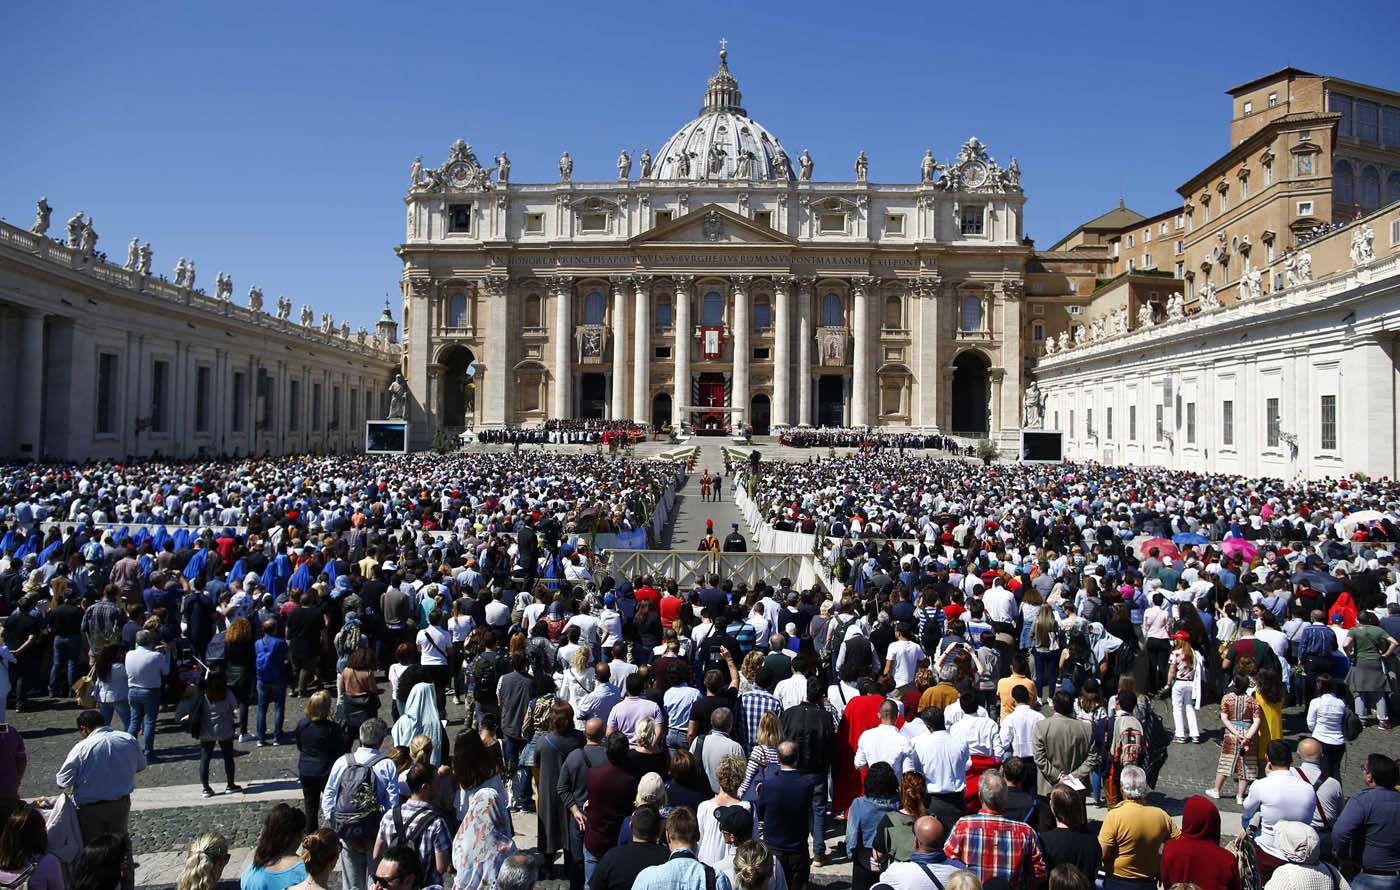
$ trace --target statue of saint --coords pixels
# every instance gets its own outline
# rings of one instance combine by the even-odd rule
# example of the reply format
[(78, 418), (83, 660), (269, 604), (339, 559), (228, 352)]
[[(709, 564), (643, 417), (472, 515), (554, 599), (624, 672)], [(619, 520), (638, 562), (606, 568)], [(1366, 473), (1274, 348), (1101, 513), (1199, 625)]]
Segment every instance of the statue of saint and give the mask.
[(128, 246), (128, 254), (126, 262), (123, 267), (128, 271), (136, 271), (139, 263), (140, 248), (139, 237), (133, 237)]
[(750, 179), (752, 176), (752, 167), (754, 156), (752, 152), (747, 150), (741, 150), (736, 160), (736, 178), (743, 179)]
[(80, 242), (79, 246), (82, 254), (86, 257), (91, 257), (95, 255), (95, 250), (98, 239), (98, 236), (93, 227), (91, 216), (83, 224), (80, 234)]
[(930, 184), (934, 182), (937, 169), (937, 163), (930, 148), (926, 153), (921, 161), (920, 168), (920, 177), (922, 183)]
[(184, 287), (187, 275), (187, 263), (185, 257), (180, 257), (174, 270), (174, 284), (178, 287)]
[(1019, 188), (1021, 172), (1017, 158), (1013, 156), (1006, 172), (1006, 179), (1009, 186), (1013, 188)]
[(52, 211), (52, 207), (47, 203), (46, 196), (42, 196), (36, 204), (35, 217), (35, 221), (31, 231), (34, 235), (44, 236), (50, 227)]
[(248, 295), (248, 308), (254, 312), (262, 312), (263, 308), (263, 294), (259, 287), (255, 285), (250, 287)]
[(1036, 381), (1032, 380), (1027, 386), (1023, 398), (1023, 427), (1030, 429), (1039, 429), (1042, 425), (1042, 407), (1043, 397)]
[(682, 150), (680, 154), (676, 156), (676, 178), (681, 179), (686, 179), (690, 178), (690, 154), (686, 151)]
[(314, 312), (309, 305), (304, 304), (300, 313), (300, 320), (303, 327), (313, 327), (315, 322)]
[(1298, 278), (1300, 283), (1307, 283), (1313, 280), (1312, 266), (1310, 252), (1303, 251), (1297, 254)]
[(644, 148), (639, 160), (640, 168), (640, 177), (645, 179), (651, 176), (653, 163), (649, 150)]
[(1051, 335), (1045, 339), (1044, 343), (1045, 353), (1048, 355), (1052, 355), (1056, 353), (1057, 349), (1057, 344), (1055, 336)]
[(1168, 299), (1167, 304), (1167, 320), (1177, 320), (1184, 317), (1184, 298), (1180, 292), (1172, 294)]
[(68, 220), (66, 224), (67, 236), (67, 246), (74, 248), (80, 247), (83, 224), (83, 211), (79, 210), (73, 217)]
[(400, 372), (388, 388), (389, 400), (389, 408), (388, 415), (390, 419), (406, 419), (407, 399), (407, 387)]
[(715, 177), (720, 176), (723, 172), (723, 166), (727, 153), (725, 149), (717, 143), (711, 143), (708, 155), (708, 173), (710, 177)]
[(1221, 304), (1216, 292), (1216, 288), (1212, 282), (1207, 281), (1202, 288), (1199, 299), (1200, 307), (1203, 311), (1207, 311), (1220, 308)]
[(411, 166), (411, 178), (410, 187), (412, 188), (420, 184), (423, 177), (423, 173), (422, 156), (418, 154), (415, 158)]
[(195, 263), (192, 259), (188, 262), (186, 274), (186, 287), (191, 290), (195, 289), (196, 272)]
[(150, 275), (153, 253), (151, 246), (149, 242), (145, 242), (140, 249), (140, 258), (138, 268), (139, 273), (144, 276)]
[(340, 328), (340, 335), (342, 339), (349, 340), (350, 336), (350, 327), (347, 321), (342, 321)]
[(618, 178), (621, 182), (629, 179), (632, 165), (632, 160), (629, 153), (625, 149), (620, 152), (617, 160)]
[(859, 153), (855, 163), (855, 173), (857, 182), (866, 182), (868, 178), (868, 157), (862, 149)]
[(791, 162), (784, 149), (779, 146), (774, 158), (774, 166), (775, 178), (781, 180), (787, 180), (791, 178)]
[(808, 150), (804, 149), (799, 159), (800, 173), (800, 179), (803, 181), (811, 181), (814, 167), (814, 162)]
[(1149, 328), (1153, 327), (1155, 323), (1154, 310), (1150, 303), (1144, 302), (1138, 312), (1138, 324), (1139, 328)]
[(495, 159), (497, 170), (497, 175), (498, 181), (505, 183), (509, 181), (510, 169), (511, 163), (504, 149)]
[(560, 182), (570, 182), (573, 169), (573, 162), (568, 152), (566, 150), (561, 156), (559, 163)]

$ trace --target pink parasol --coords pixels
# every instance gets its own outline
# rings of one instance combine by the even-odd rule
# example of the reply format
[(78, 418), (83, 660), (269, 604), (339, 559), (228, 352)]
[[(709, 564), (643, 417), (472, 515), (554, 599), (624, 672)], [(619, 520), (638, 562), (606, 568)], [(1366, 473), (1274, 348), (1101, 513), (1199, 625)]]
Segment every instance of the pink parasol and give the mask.
[(1157, 537), (1146, 540), (1139, 547), (1140, 558), (1147, 558), (1153, 548), (1157, 548), (1159, 557), (1175, 559), (1179, 554), (1179, 549), (1176, 544), (1169, 539)]
[(1225, 538), (1221, 543), (1222, 552), (1231, 556), (1238, 556), (1245, 560), (1254, 560), (1258, 555), (1258, 548), (1249, 540), (1242, 538)]

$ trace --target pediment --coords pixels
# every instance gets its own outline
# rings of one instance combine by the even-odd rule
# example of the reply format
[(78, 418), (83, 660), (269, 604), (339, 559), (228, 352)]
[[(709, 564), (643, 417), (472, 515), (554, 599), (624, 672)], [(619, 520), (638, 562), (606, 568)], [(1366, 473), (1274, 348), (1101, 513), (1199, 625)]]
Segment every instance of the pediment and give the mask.
[(707, 204), (680, 217), (656, 227), (631, 239), (631, 244), (747, 244), (792, 245), (796, 243), (794, 239), (716, 204)]

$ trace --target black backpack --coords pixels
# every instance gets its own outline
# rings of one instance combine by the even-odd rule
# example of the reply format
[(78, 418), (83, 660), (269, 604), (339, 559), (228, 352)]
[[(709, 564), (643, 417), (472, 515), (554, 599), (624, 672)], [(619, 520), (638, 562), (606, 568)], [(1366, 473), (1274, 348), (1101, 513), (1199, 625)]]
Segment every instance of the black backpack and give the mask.
[(472, 675), (475, 681), (475, 693), (478, 703), (495, 705), (497, 698), (497, 687), (501, 674), (501, 664), (502, 656), (489, 650), (478, 657), (478, 663), (473, 666)]
[(1143, 726), (1143, 763), (1149, 786), (1154, 788), (1161, 770), (1167, 760), (1172, 738), (1171, 732), (1167, 730), (1161, 718), (1150, 705), (1141, 709), (1140, 721)]
[(379, 754), (366, 763), (355, 761), (352, 754), (346, 754), (349, 763), (339, 778), (336, 788), (337, 795), (333, 811), (328, 814), (330, 825), (341, 840), (354, 849), (367, 850), (372, 844), (376, 836), (382, 815), (382, 810), (375, 790), (373, 767), (387, 758)]

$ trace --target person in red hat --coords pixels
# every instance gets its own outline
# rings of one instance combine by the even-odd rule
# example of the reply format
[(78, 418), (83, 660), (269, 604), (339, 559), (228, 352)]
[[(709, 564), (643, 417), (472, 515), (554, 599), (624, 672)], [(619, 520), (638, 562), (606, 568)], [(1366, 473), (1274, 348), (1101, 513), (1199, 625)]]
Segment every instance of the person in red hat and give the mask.
[(1173, 707), (1174, 729), (1174, 742), (1179, 744), (1187, 741), (1187, 730), (1192, 743), (1201, 743), (1197, 712), (1201, 705), (1201, 685), (1204, 668), (1203, 659), (1194, 650), (1189, 641), (1190, 634), (1184, 630), (1178, 630), (1171, 635), (1173, 649), (1168, 664), (1168, 676), (1171, 681), (1171, 699)]

